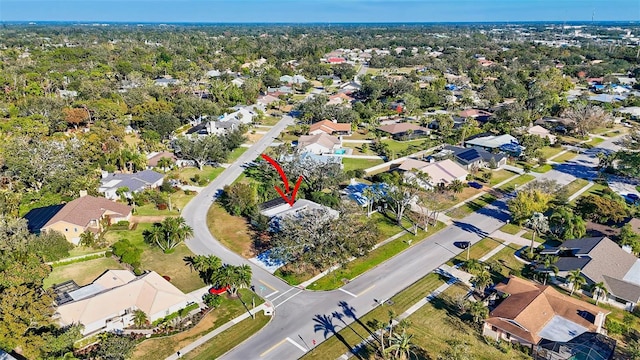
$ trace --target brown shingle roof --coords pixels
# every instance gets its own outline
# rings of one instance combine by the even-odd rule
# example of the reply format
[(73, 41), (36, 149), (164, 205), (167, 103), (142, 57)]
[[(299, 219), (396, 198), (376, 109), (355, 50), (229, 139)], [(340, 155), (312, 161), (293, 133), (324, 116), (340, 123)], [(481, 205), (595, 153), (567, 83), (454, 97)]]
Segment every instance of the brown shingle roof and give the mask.
[(537, 284), (511, 275), (507, 284), (502, 283), (495, 286), (496, 290), (509, 295), (490, 314), (486, 322), (535, 345), (541, 338), (538, 334), (554, 316), (559, 316), (586, 328), (590, 331), (597, 331), (597, 326), (580, 315), (585, 311), (595, 316), (599, 313), (610, 313), (605, 310), (585, 302), (567, 296), (560, 293), (551, 286)]
[(314, 135), (308, 135), (300, 136), (298, 143), (299, 148), (303, 148), (313, 144), (318, 144), (328, 149), (332, 149), (336, 145), (340, 145), (341, 141), (337, 138), (333, 136), (329, 135), (325, 133), (321, 133)]
[(378, 130), (392, 134), (399, 134), (407, 132), (409, 130), (416, 131), (420, 130), (421, 131), (427, 132), (430, 130), (411, 123), (395, 123), (397, 124), (392, 124), (381, 126), (377, 128)]
[(329, 120), (322, 120), (322, 121), (312, 124), (309, 129), (310, 132), (313, 132), (317, 130), (321, 130), (328, 134), (331, 134), (336, 131), (347, 132), (351, 131), (351, 123), (335, 123)]
[(121, 215), (125, 217), (131, 212), (132, 208), (126, 205), (117, 203), (113, 201), (103, 198), (91, 196), (83, 196), (68, 203), (52, 218), (43, 227), (47, 227), (58, 222), (62, 221), (81, 226), (87, 227), (91, 221), (99, 219), (107, 212)]

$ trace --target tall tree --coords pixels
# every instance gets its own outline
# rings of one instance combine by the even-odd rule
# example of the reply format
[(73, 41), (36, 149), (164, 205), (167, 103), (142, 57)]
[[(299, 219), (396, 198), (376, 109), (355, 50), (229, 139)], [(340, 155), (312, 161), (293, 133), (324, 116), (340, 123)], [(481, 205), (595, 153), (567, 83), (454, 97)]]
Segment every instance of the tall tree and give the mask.
[(227, 158), (228, 153), (219, 137), (214, 135), (210, 135), (208, 136), (200, 137), (196, 136), (191, 138), (179, 137), (175, 142), (178, 154), (185, 159), (193, 160), (201, 171), (207, 162), (222, 162)]
[(582, 288), (582, 286), (586, 284), (586, 279), (582, 276), (581, 271), (580, 269), (576, 269), (571, 271), (570, 271), (566, 278), (567, 282), (569, 283), (571, 287), (571, 291), (570, 295), (573, 295), (574, 291)]
[(596, 305), (598, 305), (598, 303), (601, 297), (602, 297), (606, 298), (608, 291), (604, 282), (597, 282), (599, 283), (595, 283), (591, 286), (590, 290), (596, 297)]
[(533, 250), (535, 245), (535, 241), (536, 235), (548, 232), (549, 228), (548, 218), (543, 214), (539, 212), (534, 212), (531, 218), (527, 219), (524, 225), (532, 230), (533, 234), (529, 251), (529, 255), (532, 260), (533, 256)]
[(143, 235), (146, 242), (157, 246), (166, 253), (169, 252), (187, 239), (193, 236), (193, 229), (188, 225), (186, 223), (185, 219), (181, 217), (167, 217), (160, 223), (155, 223), (153, 227), (149, 230), (144, 230)]
[(605, 126), (607, 124), (611, 121), (609, 114), (599, 107), (585, 103), (580, 101), (576, 101), (571, 108), (570, 108), (565, 112), (564, 116), (574, 122), (575, 131), (582, 136), (586, 136), (591, 131), (599, 127)]
[(250, 266), (245, 264), (237, 266), (225, 264), (213, 273), (212, 283), (224, 287), (229, 286), (229, 293), (233, 296), (237, 296), (237, 291), (241, 288), (247, 287), (251, 284), (252, 270)]

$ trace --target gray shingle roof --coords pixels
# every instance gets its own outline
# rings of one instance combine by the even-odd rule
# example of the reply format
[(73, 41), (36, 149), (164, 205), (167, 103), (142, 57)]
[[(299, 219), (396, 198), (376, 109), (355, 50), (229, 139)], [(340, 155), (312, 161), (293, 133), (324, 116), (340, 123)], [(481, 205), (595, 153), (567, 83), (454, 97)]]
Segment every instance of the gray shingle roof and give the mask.
[(633, 303), (637, 303), (640, 299), (640, 286), (635, 284), (620, 280), (604, 275), (603, 277), (605, 285), (608, 289), (609, 293), (617, 297), (628, 301)]

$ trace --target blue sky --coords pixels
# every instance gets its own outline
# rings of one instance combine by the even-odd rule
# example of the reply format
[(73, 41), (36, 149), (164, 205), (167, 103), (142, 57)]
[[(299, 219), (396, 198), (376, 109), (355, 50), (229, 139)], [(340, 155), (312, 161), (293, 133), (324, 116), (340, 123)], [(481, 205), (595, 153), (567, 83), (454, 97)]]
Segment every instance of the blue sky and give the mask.
[(640, 21), (640, 0), (0, 0), (0, 21), (110, 21), (133, 22), (332, 22), (432, 22), (503, 21), (590, 21), (595, 10), (595, 21), (618, 21), (625, 20)]

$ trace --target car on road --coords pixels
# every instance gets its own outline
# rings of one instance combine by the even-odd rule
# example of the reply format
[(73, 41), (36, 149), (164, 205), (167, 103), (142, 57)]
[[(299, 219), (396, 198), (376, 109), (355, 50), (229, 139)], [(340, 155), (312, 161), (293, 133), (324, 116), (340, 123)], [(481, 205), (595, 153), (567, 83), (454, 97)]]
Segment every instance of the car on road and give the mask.
[(466, 249), (470, 246), (471, 242), (469, 241), (456, 241), (455, 243), (454, 241), (454, 246), (455, 246), (461, 249)]
[(477, 189), (481, 189), (483, 186), (483, 185), (479, 183), (474, 181), (470, 181), (469, 183), (468, 181), (468, 185), (473, 188)]
[(218, 295), (220, 295), (229, 290), (230, 287), (228, 285), (223, 287), (218, 286), (214, 286), (212, 287), (208, 290), (209, 294)]
[(627, 202), (634, 204), (638, 203), (640, 200), (640, 196), (637, 196), (639, 195), (632, 193), (630, 193), (625, 196)]

